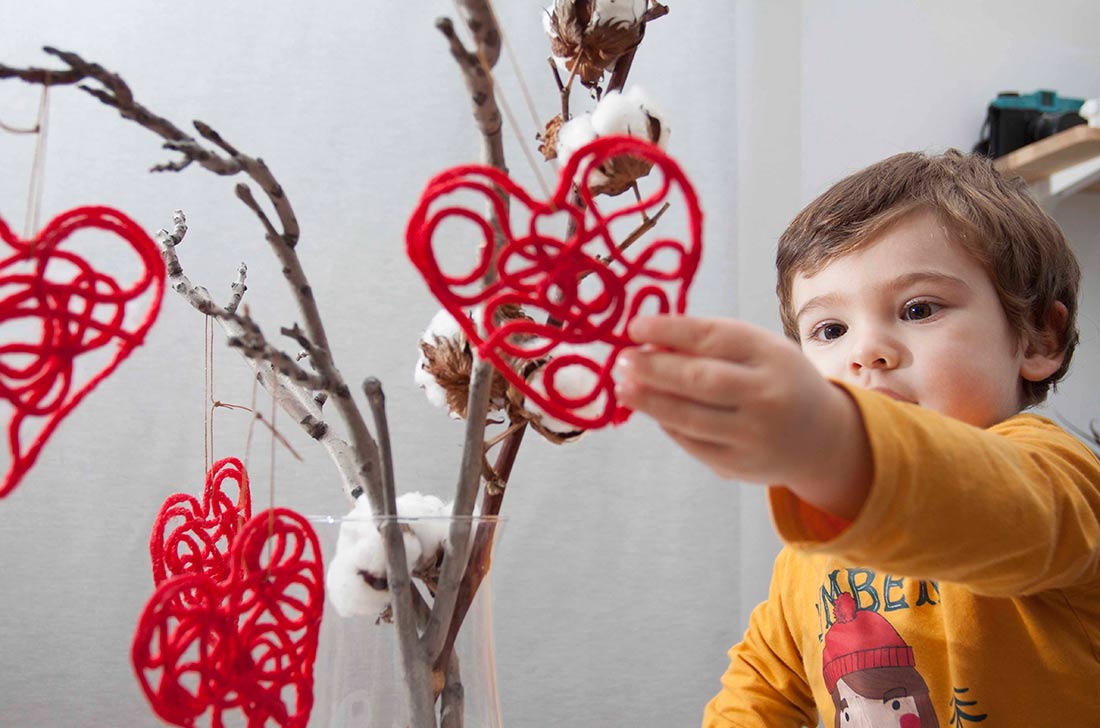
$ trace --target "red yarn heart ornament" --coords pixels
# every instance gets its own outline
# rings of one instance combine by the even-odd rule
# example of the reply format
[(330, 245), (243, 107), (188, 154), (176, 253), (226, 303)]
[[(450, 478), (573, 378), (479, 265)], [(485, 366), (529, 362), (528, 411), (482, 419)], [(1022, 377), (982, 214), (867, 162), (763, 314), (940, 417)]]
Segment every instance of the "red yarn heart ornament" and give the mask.
[[(47, 224), (32, 240), (21, 240), (0, 218), (0, 239), (3, 243), (0, 261), (0, 325), (7, 329), (0, 339), (0, 396), (13, 407), (7, 424), (8, 446), (13, 459), (0, 484), (0, 497), (4, 497), (21, 481), (60, 422), (142, 342), (159, 311), (164, 287), (165, 268), (156, 244), (135, 222), (121, 212), (107, 207), (81, 207), (62, 213)], [(118, 263), (118, 256), (125, 251), (128, 267), (135, 253), (138, 272), (132, 282), (121, 284), (70, 248), (69, 241), (74, 235), (94, 228), (117, 236), (125, 245), (104, 250), (104, 262)], [(113, 345), (117, 347), (102, 366), (81, 384), (74, 380), (74, 360), (90, 352)], [(126, 322), (127, 307), (148, 293), (152, 293), (139, 323)]]
[(240, 709), (250, 726), (276, 725), (291, 728), (306, 727), (313, 702), (313, 670), (323, 609), (323, 567), (316, 533), (303, 517), (285, 508), (275, 508), (258, 514), (245, 524), (233, 545), (229, 581), (218, 582), (204, 574), (188, 574), (167, 579), (156, 590), (142, 612), (132, 645), (132, 661), (138, 680), (156, 714), (169, 723), (190, 727), (208, 711), (210, 726), (222, 726), (224, 713)]
[[(477, 164), (448, 169), (430, 180), (406, 229), (407, 254), (445, 309), (456, 319), (476, 351), (544, 412), (583, 430), (625, 421), (631, 411), (615, 402), (612, 367), (620, 351), (633, 344), (626, 332), (629, 322), (648, 305), (651, 313), (685, 312), (687, 292), (701, 257), (702, 214), (694, 189), (680, 167), (656, 145), (632, 136), (601, 137), (578, 150), (562, 168), (557, 188), (548, 201), (535, 199), (500, 170)], [(659, 178), (655, 192), (607, 211), (589, 189), (600, 182), (606, 164), (621, 155), (646, 160)], [(620, 250), (623, 224), (654, 212), (667, 200), (682, 203), (687, 225), (685, 238), (660, 237)], [(476, 263), (458, 274), (445, 271), (436, 254), (454, 242), (439, 228), (443, 223), (473, 225), (480, 242)], [(579, 394), (560, 391), (554, 379), (564, 369), (579, 367), (587, 371), (591, 386)], [(534, 362), (550, 356), (541, 376), (545, 392), (531, 385), (509, 362), (509, 358)], [(564, 213), (575, 221), (576, 231), (566, 240), (543, 231), (552, 216)], [(494, 231), (488, 215), (465, 202), (472, 194), (487, 204), (499, 221), (504, 245), (494, 257)], [(517, 304), (529, 313), (540, 311), (546, 314), (546, 322), (497, 316), (500, 307)], [(528, 217), (527, 225), (512, 222), (516, 209)], [(574, 346), (597, 344), (600, 352), (579, 351)], [(496, 280), (486, 286), (477, 285), (490, 271)], [(581, 287), (584, 277), (595, 281), (588, 292)], [(581, 205), (570, 200), (576, 183)]]
[[(249, 480), (243, 464), (236, 458), (229, 457), (216, 462), (207, 473), (201, 502), (191, 494), (177, 493), (168, 497), (159, 511), (150, 540), (150, 552), (154, 581), (158, 586), (168, 578), (186, 574), (205, 574), (216, 582), (226, 581), (230, 574), (230, 548), (239, 530), (251, 517)], [(225, 489), (228, 480), (235, 485), (236, 503)]]

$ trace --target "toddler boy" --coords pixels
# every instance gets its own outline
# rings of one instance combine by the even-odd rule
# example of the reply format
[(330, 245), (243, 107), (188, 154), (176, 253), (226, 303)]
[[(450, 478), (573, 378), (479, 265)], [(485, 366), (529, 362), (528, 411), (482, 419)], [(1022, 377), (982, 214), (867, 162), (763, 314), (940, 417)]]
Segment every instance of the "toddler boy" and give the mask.
[(1020, 411), (1040, 402), (1065, 373), (1075, 346), (1079, 267), (1055, 222), (1033, 201), (1020, 181), (1004, 180), (984, 159), (952, 151), (940, 156), (901, 153), (838, 182), (797, 216), (778, 242), (778, 290), (786, 338), (735, 320), (654, 317), (635, 320), (629, 332), (643, 346), (621, 357), (620, 396), (624, 404), (653, 416), (679, 445), (723, 476), (767, 484), (773, 521), (785, 544), (776, 561), (768, 599), (754, 610), (744, 640), (733, 648), (721, 691), (706, 707), (703, 725), (776, 728), (818, 725), (919, 728), (980, 723), (1003, 726), (1084, 725), (1100, 721), (1100, 464), (1091, 451), (1047, 419)]

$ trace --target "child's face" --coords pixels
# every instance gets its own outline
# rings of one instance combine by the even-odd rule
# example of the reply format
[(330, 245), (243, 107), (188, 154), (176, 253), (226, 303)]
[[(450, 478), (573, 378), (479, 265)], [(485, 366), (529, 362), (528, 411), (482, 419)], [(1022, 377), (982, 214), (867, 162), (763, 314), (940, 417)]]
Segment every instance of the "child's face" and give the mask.
[(1021, 400), (1021, 369), (1025, 360), (1021, 339), (1011, 328), (988, 274), (959, 244), (952, 241), (932, 212), (921, 212), (904, 219), (862, 247), (836, 259), (812, 276), (797, 275), (793, 281), (792, 296), (802, 350), (823, 376), (884, 392), (895, 398), (917, 404), (980, 427), (988, 427), (1018, 412)]

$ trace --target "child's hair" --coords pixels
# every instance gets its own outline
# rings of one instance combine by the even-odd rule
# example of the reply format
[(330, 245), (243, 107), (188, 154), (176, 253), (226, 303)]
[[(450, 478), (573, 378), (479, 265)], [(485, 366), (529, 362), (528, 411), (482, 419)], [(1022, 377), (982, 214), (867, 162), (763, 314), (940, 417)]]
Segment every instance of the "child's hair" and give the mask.
[(908, 215), (921, 210), (934, 210), (950, 234), (984, 265), (994, 285), (1009, 322), (1027, 346), (1040, 346), (1054, 302), (1063, 302), (1069, 313), (1065, 328), (1057, 333), (1056, 351), (1065, 352), (1061, 367), (1043, 382), (1023, 381), (1023, 408), (1044, 401), (1050, 388), (1065, 375), (1078, 339), (1076, 320), (1080, 267), (1056, 222), (1036, 202), (1021, 179), (1006, 179), (997, 172), (988, 158), (949, 150), (943, 154), (901, 153), (872, 165), (838, 182), (799, 213), (779, 239), (777, 258), (779, 299), (784, 332), (795, 340), (799, 339), (791, 298), (793, 280), (797, 274), (813, 275), (829, 262), (856, 249)]

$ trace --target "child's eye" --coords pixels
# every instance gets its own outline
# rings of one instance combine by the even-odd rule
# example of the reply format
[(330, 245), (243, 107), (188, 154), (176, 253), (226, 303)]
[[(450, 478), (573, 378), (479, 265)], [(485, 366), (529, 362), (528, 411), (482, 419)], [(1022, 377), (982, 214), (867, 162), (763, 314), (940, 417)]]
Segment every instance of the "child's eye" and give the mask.
[(831, 341), (843, 336), (847, 329), (844, 324), (834, 322), (820, 324), (813, 329), (810, 334), (810, 338), (820, 341)]
[(927, 301), (913, 301), (906, 304), (902, 311), (901, 317), (903, 320), (914, 321), (928, 318), (933, 315), (941, 309), (943, 305)]

